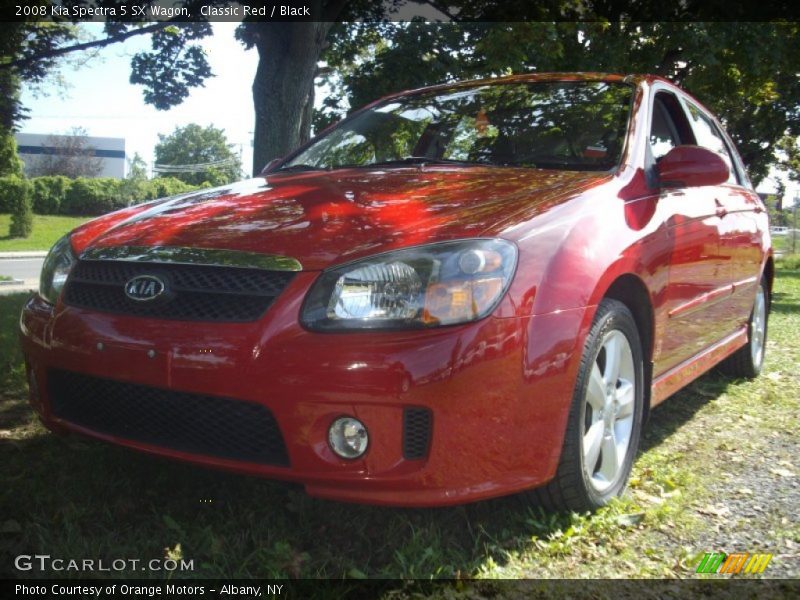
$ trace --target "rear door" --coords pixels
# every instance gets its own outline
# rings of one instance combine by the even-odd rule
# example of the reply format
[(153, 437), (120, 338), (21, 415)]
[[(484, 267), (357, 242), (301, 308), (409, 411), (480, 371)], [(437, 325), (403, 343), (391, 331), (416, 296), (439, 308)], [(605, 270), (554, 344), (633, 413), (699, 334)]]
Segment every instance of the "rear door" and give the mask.
[[(664, 220), (670, 254), (668, 281), (659, 311), (662, 331), (654, 353), (654, 374), (658, 375), (692, 357), (723, 337), (726, 326), (722, 323), (731, 291), (727, 260), (721, 254), (719, 241), (722, 231), (723, 212), (716, 198), (716, 186), (663, 189), (660, 195), (658, 210)], [(675, 146), (697, 143), (684, 110), (676, 95), (662, 88), (653, 99), (650, 137), (650, 148), (656, 162)]]
[(714, 196), (721, 218), (720, 254), (727, 265), (727, 274), (732, 290), (722, 317), (725, 324), (725, 333), (732, 333), (747, 323), (752, 308), (759, 279), (762, 259), (762, 230), (759, 226), (758, 220), (763, 218), (764, 207), (747, 178), (738, 156), (720, 127), (711, 116), (691, 101), (684, 99), (690, 121), (698, 144), (719, 154), (728, 165), (731, 171), (728, 181), (715, 188)]

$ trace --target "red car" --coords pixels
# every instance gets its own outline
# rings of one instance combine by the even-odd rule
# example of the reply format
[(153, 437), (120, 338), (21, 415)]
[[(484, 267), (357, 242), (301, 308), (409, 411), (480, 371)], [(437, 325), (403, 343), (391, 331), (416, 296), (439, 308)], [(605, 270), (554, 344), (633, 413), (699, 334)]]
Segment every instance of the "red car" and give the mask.
[(33, 406), (53, 431), (75, 432), (145, 452), (241, 473), (301, 482), (309, 494), (332, 499), (392, 505), (427, 506), (455, 504), (537, 488), (538, 499), (556, 509), (584, 510), (601, 506), (624, 490), (649, 409), (719, 363), (736, 376), (755, 377), (762, 368), (774, 267), (765, 209), (747, 177), (740, 158), (718, 121), (692, 97), (659, 77), (594, 74), (523, 75), (439, 86), (394, 95), (367, 106), (246, 182), (138, 205), (92, 220), (55, 244), (45, 263), (39, 292), (24, 308), (20, 323)]

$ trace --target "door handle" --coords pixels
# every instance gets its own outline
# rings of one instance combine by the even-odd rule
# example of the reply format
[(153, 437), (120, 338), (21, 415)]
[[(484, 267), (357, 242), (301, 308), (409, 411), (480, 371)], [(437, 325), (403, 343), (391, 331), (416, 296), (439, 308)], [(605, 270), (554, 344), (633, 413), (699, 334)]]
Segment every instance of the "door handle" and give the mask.
[(716, 215), (720, 217), (723, 217), (727, 215), (728, 211), (726, 207), (718, 200), (720, 199), (715, 198), (716, 211)]

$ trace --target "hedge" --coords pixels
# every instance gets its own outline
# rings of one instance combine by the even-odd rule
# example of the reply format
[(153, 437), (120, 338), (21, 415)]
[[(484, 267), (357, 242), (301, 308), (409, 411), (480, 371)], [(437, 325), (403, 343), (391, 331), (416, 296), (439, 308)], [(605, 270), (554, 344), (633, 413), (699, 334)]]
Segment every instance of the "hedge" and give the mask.
[(0, 177), (0, 197), (4, 198), (11, 214), (9, 233), (10, 237), (20, 237), (25, 238), (31, 235), (33, 224), (33, 214), (31, 198), (32, 186), (28, 180), (14, 176)]
[[(174, 178), (159, 178), (141, 181), (125, 179), (103, 178), (80, 178), (72, 179), (61, 176), (44, 176), (28, 179), (32, 186), (32, 201), (34, 211), (38, 214), (63, 214), (81, 216), (95, 216), (142, 202), (187, 192), (197, 188)], [(0, 213), (11, 213), (11, 206), (8, 201), (8, 194), (3, 192), (4, 181), (17, 178), (0, 177)]]
[(72, 180), (64, 176), (42, 176), (30, 180), (33, 186), (33, 209), (36, 214), (59, 214), (61, 206), (72, 183)]

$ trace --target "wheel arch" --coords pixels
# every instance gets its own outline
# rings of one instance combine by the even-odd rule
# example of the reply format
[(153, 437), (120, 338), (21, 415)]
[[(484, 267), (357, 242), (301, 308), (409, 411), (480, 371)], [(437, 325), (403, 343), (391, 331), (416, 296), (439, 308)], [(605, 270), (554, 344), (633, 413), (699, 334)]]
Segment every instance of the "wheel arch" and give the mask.
[(763, 275), (766, 279), (767, 285), (767, 311), (771, 310), (772, 303), (773, 287), (775, 272), (774, 260), (771, 254), (767, 258), (763, 270)]
[(654, 338), (654, 309), (648, 289), (644, 282), (636, 274), (626, 273), (616, 277), (602, 294), (602, 298), (611, 298), (624, 304), (631, 312), (635, 321), (642, 345), (644, 364), (644, 412), (642, 422), (646, 422), (649, 413), (652, 382)]

